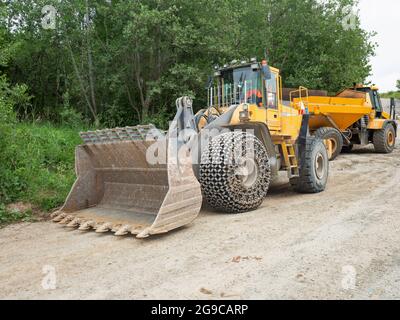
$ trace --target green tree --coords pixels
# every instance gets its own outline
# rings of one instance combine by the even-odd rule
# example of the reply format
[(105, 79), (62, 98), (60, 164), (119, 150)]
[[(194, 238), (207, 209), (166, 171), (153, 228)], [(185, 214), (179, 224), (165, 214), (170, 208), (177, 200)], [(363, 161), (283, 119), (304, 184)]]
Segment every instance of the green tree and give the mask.
[[(324, 89), (334, 92), (355, 82), (363, 82), (370, 72), (369, 58), (373, 55), (375, 44), (371, 41), (373, 34), (363, 31), (357, 16), (352, 28), (345, 28), (343, 22), (347, 14), (346, 8), (355, 6), (355, 0), (328, 0), (323, 2), (316, 0), (197, 0), (136, 0), (132, 1), (76, 0), (65, 1), (51, 0), (0, 0), (3, 8), (0, 17), (0, 24), (4, 32), (3, 37), (8, 49), (7, 64), (4, 70), (12, 84), (26, 83), (33, 98), (28, 108), (16, 107), (20, 118), (50, 120), (56, 122), (65, 122), (67, 114), (81, 114), (97, 125), (108, 126), (132, 125), (142, 122), (152, 122), (165, 127), (175, 112), (174, 102), (177, 97), (186, 94), (195, 97), (195, 106), (202, 107), (206, 101), (205, 82), (215, 63), (221, 65), (229, 61), (256, 56), (260, 58), (267, 52), (271, 64), (281, 69), (285, 86), (295, 87), (301, 85), (317, 89)], [(46, 5), (53, 5), (57, 10), (56, 30), (45, 30), (42, 25), (42, 8)]]

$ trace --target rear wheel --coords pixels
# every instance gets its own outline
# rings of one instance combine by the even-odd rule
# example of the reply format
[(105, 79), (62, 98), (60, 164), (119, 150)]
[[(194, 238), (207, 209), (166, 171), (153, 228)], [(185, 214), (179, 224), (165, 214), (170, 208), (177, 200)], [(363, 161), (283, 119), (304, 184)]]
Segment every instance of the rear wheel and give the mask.
[(271, 177), (271, 172), (268, 155), (264, 146), (254, 135), (243, 132), (229, 132), (215, 137), (209, 144), (207, 148), (202, 155), (199, 174), (199, 178), (203, 194), (209, 205), (219, 211), (231, 213), (239, 213), (252, 210), (259, 207), (267, 194)]
[(318, 193), (324, 191), (327, 183), (329, 172), (329, 163), (327, 150), (322, 140), (314, 137), (307, 138), (307, 140), (304, 152), (304, 157), (299, 169), (300, 176), (289, 180), (292, 186), (297, 192), (306, 193)]
[(383, 129), (378, 130), (374, 132), (373, 138), (373, 142), (374, 146), (376, 152), (383, 153), (390, 153), (394, 150), (396, 141), (396, 134), (394, 126), (390, 123), (389, 123), (385, 125)]
[(323, 140), (328, 140), (330, 143), (332, 150), (331, 149), (331, 154), (329, 158), (329, 160), (334, 160), (341, 152), (343, 145), (343, 138), (341, 134), (337, 129), (329, 127), (322, 127), (315, 131), (314, 136)]

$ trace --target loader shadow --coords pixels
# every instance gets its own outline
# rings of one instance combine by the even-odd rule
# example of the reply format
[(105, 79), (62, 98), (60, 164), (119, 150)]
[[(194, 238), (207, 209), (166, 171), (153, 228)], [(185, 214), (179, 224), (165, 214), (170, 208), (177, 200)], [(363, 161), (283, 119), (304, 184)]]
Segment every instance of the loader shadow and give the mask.
[(343, 155), (352, 155), (369, 154), (378, 154), (372, 149), (367, 148), (364, 148), (360, 149), (355, 149), (350, 152), (342, 154)]
[[(82, 236), (87, 237), (91, 240), (108, 239), (115, 241), (124, 241), (131, 240), (138, 241), (138, 244), (143, 245), (152, 243), (161, 239), (161, 238), (165, 239), (172, 238), (176, 235), (189, 231), (194, 227), (198, 218), (200, 220), (207, 219), (207, 217), (219, 218), (223, 222), (227, 216), (234, 216), (237, 214), (228, 213), (216, 210), (210, 206), (208, 204), (204, 199), (201, 210), (197, 219), (192, 222), (186, 225), (162, 234), (152, 235), (146, 238), (141, 239), (131, 234), (121, 236), (117, 236), (112, 232), (96, 233), (94, 229), (83, 231), (74, 228), (70, 228), (58, 224), (59, 229), (73, 236)], [(290, 184), (285, 177), (281, 177), (270, 186), (266, 197), (261, 207), (265, 207), (265, 202), (272, 199), (284, 198), (285, 200), (293, 198), (299, 195), (291, 188)], [(251, 211), (258, 210), (256, 209)]]
[[(264, 207), (265, 202), (269, 200), (283, 198), (289, 200), (299, 196), (299, 193), (295, 192), (288, 181), (284, 179), (280, 179), (271, 185), (268, 191), (268, 193), (262, 204), (260, 208)], [(215, 216), (222, 216), (220, 217), (229, 216), (235, 215), (237, 214), (228, 213), (221, 211), (216, 210), (212, 207), (204, 200), (200, 214), (201, 217), (208, 216), (206, 217)], [(255, 211), (259, 209), (258, 208), (250, 211)]]

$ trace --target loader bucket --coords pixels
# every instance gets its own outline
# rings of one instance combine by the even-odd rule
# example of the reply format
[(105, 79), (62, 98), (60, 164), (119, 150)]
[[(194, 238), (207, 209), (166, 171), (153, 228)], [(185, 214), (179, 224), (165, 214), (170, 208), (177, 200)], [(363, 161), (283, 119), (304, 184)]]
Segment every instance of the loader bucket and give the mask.
[(193, 117), (192, 108), (187, 109), (180, 99), (177, 114), (166, 135), (152, 125), (121, 128), (82, 133), (81, 136), (85, 143), (76, 149), (76, 167), (77, 179), (63, 207), (53, 215), (53, 221), (82, 230), (94, 229), (99, 233), (112, 231), (117, 235), (133, 234), (140, 238), (144, 238), (150, 235), (164, 233), (192, 222), (197, 216), (201, 208), (202, 200), (200, 185), (193, 173), (190, 154), (185, 148), (185, 141), (181, 141), (178, 137), (185, 120)]

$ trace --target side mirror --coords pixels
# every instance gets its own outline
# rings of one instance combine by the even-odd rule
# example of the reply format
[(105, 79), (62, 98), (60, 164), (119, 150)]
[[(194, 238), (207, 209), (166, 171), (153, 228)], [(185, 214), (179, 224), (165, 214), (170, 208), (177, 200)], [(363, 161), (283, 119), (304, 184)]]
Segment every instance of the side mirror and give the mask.
[(264, 75), (264, 80), (270, 80), (272, 78), (271, 71), (269, 65), (263, 65), (262, 67), (263, 77)]

